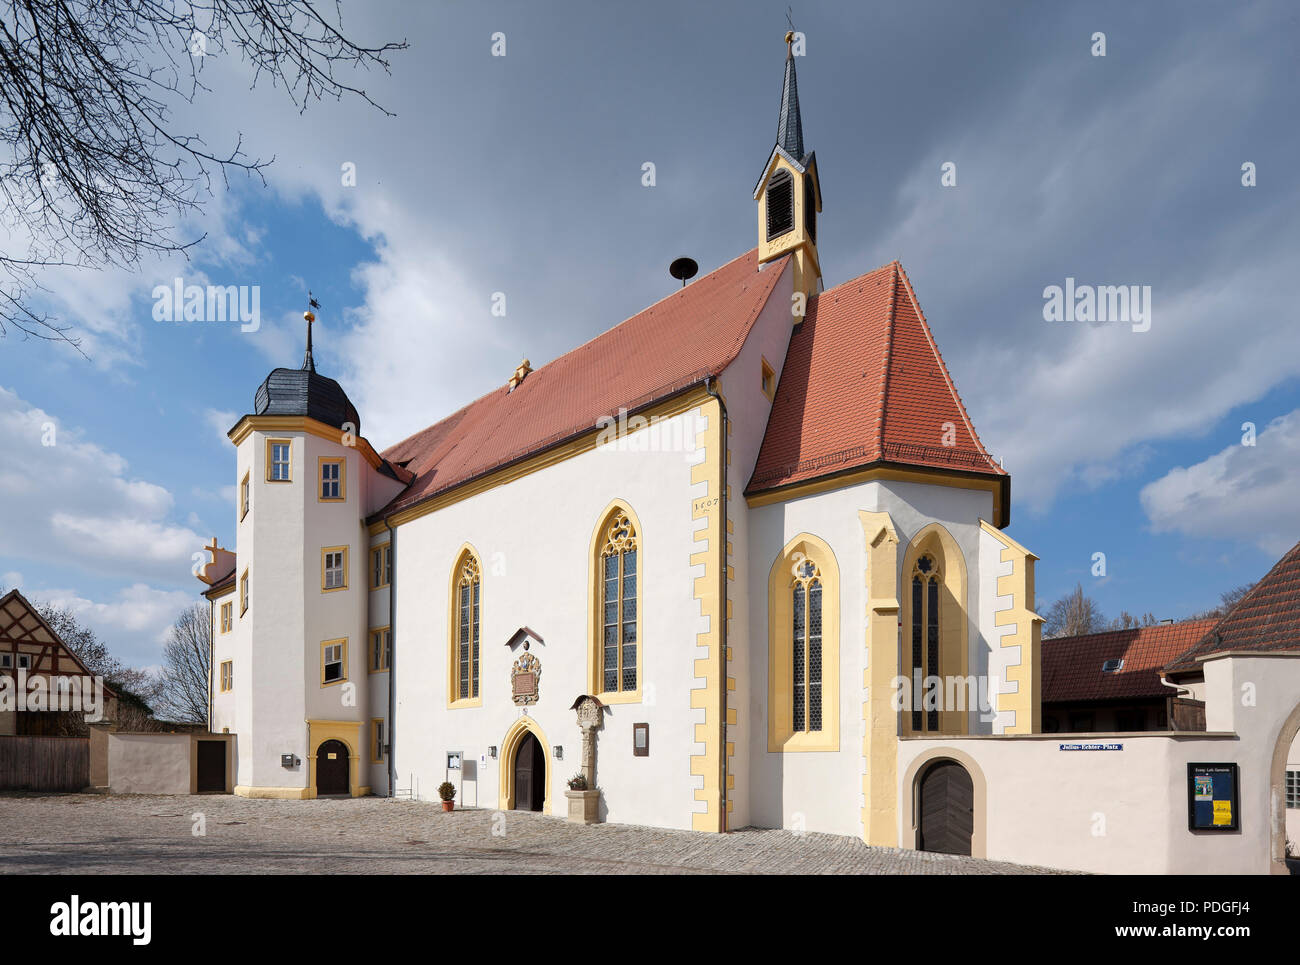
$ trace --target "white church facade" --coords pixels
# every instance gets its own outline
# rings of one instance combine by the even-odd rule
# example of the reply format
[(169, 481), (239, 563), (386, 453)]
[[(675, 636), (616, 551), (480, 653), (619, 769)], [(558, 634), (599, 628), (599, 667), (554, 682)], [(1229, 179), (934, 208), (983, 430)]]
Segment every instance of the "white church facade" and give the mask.
[[(383, 453), (373, 450), (342, 387), (317, 373), (309, 351), (303, 369), (273, 371), (230, 436), (237, 450), (238, 524), (235, 552), (216, 549), (207, 571), (214, 614), (212, 729), (238, 735), (236, 792), (258, 797), (405, 792), (426, 799), (450, 779), (463, 805), (565, 812), (567, 782), (583, 765), (574, 701), (588, 694), (601, 706), (594, 775), (601, 820), (702, 830), (803, 821), (808, 828), (862, 836), (865, 824), (891, 821), (898, 715), (889, 705), (896, 677), (954, 677), (993, 680), (985, 709), (906, 714), (904, 732), (999, 733), (1033, 729), (1037, 628), (1030, 610), (1033, 556), (1002, 534), (1009, 511), (1008, 476), (980, 445), (902, 268), (896, 262), (824, 291), (815, 240), (821, 197), (815, 155), (804, 150), (793, 56), (787, 56), (777, 141), (756, 188), (759, 246), (541, 369), (522, 364), (508, 384)], [(521, 662), (533, 667), (525, 693), (513, 681)], [(899, 646), (899, 620), (917, 634)]]
[[(303, 368), (273, 370), (229, 435), (236, 449), (237, 533), (233, 552), (215, 546), (202, 576), (213, 611), (212, 731), (235, 734), (235, 793), (252, 797), (388, 794), (437, 801), (439, 784), (453, 783), (458, 806), (571, 814), (570, 778), (585, 774), (596, 820), (712, 832), (753, 825), (847, 834), (874, 844), (982, 854), (989, 848), (988, 787), (974, 758), (1000, 736), (999, 751), (1040, 735), (1040, 618), (1033, 612), (1035, 555), (1008, 537), (1010, 477), (980, 443), (905, 271), (895, 262), (829, 288), (823, 283), (816, 241), (822, 198), (815, 155), (804, 148), (793, 55), (787, 51), (777, 139), (755, 188), (758, 246), (534, 372), (525, 360), (505, 385), (407, 439), (376, 451), (340, 384), (315, 372), (310, 334)], [(922, 830), (915, 783), (928, 773), (946, 800)]]

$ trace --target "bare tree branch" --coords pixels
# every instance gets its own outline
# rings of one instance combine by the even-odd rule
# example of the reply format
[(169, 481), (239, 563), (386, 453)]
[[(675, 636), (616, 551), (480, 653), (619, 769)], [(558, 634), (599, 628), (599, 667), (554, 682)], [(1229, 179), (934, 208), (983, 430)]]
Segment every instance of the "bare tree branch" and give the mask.
[(0, 338), (14, 330), (26, 337), (63, 341), (80, 350), (80, 340), (54, 317), (31, 306), (41, 268), (135, 267), (143, 257), (188, 252), (203, 238), (178, 238), (175, 221), (200, 207), (215, 171), (225, 180), (232, 171), (260, 177), (270, 161), (246, 155), (241, 134), (228, 151), (212, 151), (199, 133), (179, 130), (172, 123), (173, 110), (211, 92), (200, 80), (205, 57), (231, 53), (251, 67), (251, 87), (263, 80), (283, 90), (300, 112), (323, 98), (357, 97), (387, 114), (364, 89), (345, 79), (358, 70), (389, 69), (387, 54), (407, 47), (405, 41), (372, 46), (358, 44), (343, 34), (341, 0), (327, 17), (313, 0), (0, 0), (0, 200), (9, 239), (0, 250)]

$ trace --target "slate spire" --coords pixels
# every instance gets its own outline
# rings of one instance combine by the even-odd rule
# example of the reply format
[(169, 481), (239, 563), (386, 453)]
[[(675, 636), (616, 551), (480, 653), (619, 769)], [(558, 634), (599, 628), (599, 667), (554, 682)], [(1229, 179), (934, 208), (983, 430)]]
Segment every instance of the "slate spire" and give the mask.
[(777, 144), (793, 158), (801, 162), (804, 155), (804, 148), (797, 87), (796, 71), (792, 47), (794, 36), (792, 31), (786, 34), (787, 49), (778, 127)]

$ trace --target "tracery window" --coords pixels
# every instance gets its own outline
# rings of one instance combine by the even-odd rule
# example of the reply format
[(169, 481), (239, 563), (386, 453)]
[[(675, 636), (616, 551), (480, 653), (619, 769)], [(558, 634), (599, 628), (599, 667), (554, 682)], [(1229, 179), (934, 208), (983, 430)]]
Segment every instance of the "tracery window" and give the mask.
[(476, 557), (467, 552), (461, 559), (456, 578), (456, 678), (455, 700), (477, 699), (479, 695), (480, 634), (480, 603), (481, 585), (480, 566)]
[[(915, 679), (917, 671), (923, 682), (928, 676), (940, 676), (940, 588), (942, 577), (934, 558), (927, 554), (919, 557), (913, 570), (911, 588), (912, 597), (911, 616), (911, 673), (908, 679)], [(913, 731), (937, 731), (939, 727), (938, 709), (925, 710), (914, 701), (911, 725)]]
[(813, 732), (822, 730), (822, 584), (819, 570), (812, 560), (805, 559), (795, 568), (792, 590), (792, 728), (794, 732)]
[(607, 524), (600, 553), (602, 650), (601, 677), (604, 692), (636, 691), (638, 686), (637, 672), (638, 664), (638, 545), (635, 527), (627, 513), (620, 510), (613, 515)]

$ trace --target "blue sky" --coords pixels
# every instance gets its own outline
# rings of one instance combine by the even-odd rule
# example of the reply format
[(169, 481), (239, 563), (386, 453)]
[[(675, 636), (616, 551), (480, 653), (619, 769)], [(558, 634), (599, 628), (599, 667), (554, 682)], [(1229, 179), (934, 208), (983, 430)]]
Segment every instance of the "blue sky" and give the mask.
[[(182, 228), (208, 237), (189, 262), (148, 262), (135, 271), (49, 275), (46, 303), (83, 334), (92, 363), (60, 346), (0, 339), (0, 585), (75, 607), (132, 664), (157, 663), (164, 629), (196, 591), (189, 556), (211, 536), (234, 542), (234, 454), (224, 436), (271, 367), (301, 363), (306, 288), (324, 304), (316, 334), (318, 368), (342, 382), (361, 412), (363, 433), (381, 449), (506, 380), (523, 355), (539, 366), (670, 292), (667, 262), (687, 253), (709, 271), (756, 244), (752, 189), (775, 137), (786, 3), (530, 4), (344, 3), (345, 26), (367, 41), (407, 39), (412, 47), (363, 84), (395, 117), (352, 102), (314, 104), (301, 116), (277, 90), (256, 88), (238, 61), (213, 50), (202, 67), (213, 94), (176, 118), (220, 146), (240, 132), (254, 154), (276, 158), (266, 182), (236, 178)], [(1259, 577), (1300, 535), (1300, 337), (1294, 292), (1300, 249), (1295, 5), (1281, 3), (917, 4), (799, 4), (794, 23), (808, 38), (798, 68), (806, 144), (817, 151), (825, 201), (819, 246), (828, 287), (899, 257), (984, 443), (1013, 473), (1013, 536), (1039, 554), (1038, 596), (1048, 602), (1081, 582), (1105, 609), (1179, 618), (1216, 603), (1220, 591)], [(227, 323), (158, 323), (151, 318), (153, 288), (181, 275), (187, 282), (260, 286), (262, 326), (252, 334)], [(1151, 286), (1152, 328), (1043, 321), (1043, 289), (1070, 277), (1082, 284)], [(1107, 577), (1091, 575), (1093, 553), (1107, 554)], [(493, 292), (506, 293), (506, 317), (490, 314)], [(1256, 165), (1257, 186), (1241, 186), (1242, 163)], [(957, 185), (940, 185), (943, 163), (956, 164)], [(1256, 424), (1256, 446), (1240, 445), (1245, 421)], [(490, 55), (496, 31), (506, 34), (506, 57)], [(656, 186), (641, 186), (644, 162), (656, 164)], [(57, 425), (57, 445), (39, 444), (45, 423)], [(1091, 55), (1095, 32), (1106, 33), (1106, 57)], [(356, 186), (342, 184), (343, 164), (356, 164)]]

